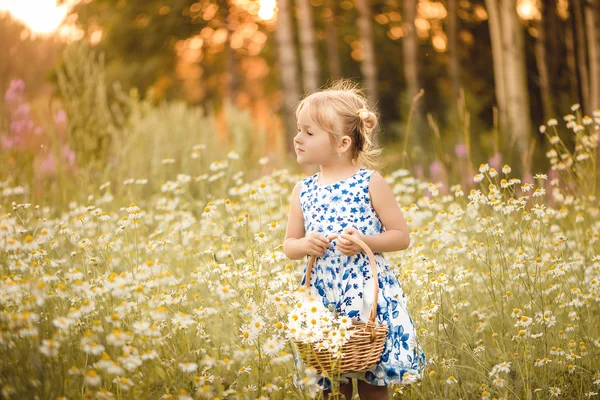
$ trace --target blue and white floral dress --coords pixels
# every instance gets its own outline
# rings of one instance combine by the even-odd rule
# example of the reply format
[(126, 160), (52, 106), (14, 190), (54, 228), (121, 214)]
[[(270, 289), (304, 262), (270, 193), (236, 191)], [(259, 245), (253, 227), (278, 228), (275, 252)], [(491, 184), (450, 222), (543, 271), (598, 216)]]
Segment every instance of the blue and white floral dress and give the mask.
[[(377, 386), (405, 383), (419, 379), (426, 363), (426, 358), (418, 343), (414, 325), (407, 309), (407, 304), (400, 284), (382, 253), (375, 253), (379, 278), (379, 288), (377, 316), (376, 324), (386, 323), (390, 329), (380, 362), (367, 372), (348, 374), (344, 375), (342, 381), (347, 382), (347, 378), (357, 378)], [(333, 234), (342, 234), (345, 227), (352, 226), (365, 235), (380, 234), (384, 229), (382, 224), (372, 205), (369, 193), (369, 183), (373, 170), (361, 168), (358, 172), (345, 180), (325, 185), (319, 185), (319, 172), (301, 181), (300, 201), (304, 219), (305, 232), (319, 232), (327, 236)], [(346, 256), (337, 249), (337, 240), (334, 240), (324, 255), (316, 260), (311, 276), (311, 294), (320, 296), (325, 306), (334, 305), (339, 312), (360, 321), (367, 322), (373, 298), (372, 275), (370, 269), (368, 256), (363, 252), (351, 257)], [(321, 378), (320, 383), (325, 390), (332, 386), (328, 379)], [(295, 361), (299, 372), (304, 370), (301, 359), (296, 354)]]

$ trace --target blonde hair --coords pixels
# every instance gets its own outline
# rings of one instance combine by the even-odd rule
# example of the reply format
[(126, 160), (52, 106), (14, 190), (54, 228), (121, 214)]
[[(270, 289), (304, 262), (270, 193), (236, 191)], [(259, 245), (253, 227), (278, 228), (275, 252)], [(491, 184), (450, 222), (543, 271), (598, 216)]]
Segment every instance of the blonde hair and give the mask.
[(352, 138), (352, 161), (356, 160), (358, 166), (376, 170), (381, 167), (377, 157), (381, 152), (376, 139), (376, 130), (378, 126), (378, 117), (375, 111), (369, 110), (367, 100), (356, 84), (348, 80), (338, 80), (327, 88), (312, 93), (300, 101), (296, 109), (296, 119), (302, 107), (310, 105), (310, 116), (317, 125), (328, 133), (333, 144), (337, 145), (341, 143), (341, 138), (346, 135)]

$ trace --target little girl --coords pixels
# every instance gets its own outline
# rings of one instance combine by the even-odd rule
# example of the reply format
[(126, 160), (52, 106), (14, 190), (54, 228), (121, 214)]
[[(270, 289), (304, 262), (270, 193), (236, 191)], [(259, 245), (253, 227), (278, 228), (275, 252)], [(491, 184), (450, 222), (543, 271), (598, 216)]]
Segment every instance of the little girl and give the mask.
[[(333, 305), (341, 313), (365, 323), (368, 318), (373, 296), (369, 259), (359, 246), (342, 237), (330, 242), (328, 235), (344, 233), (355, 236), (365, 242), (375, 255), (379, 278), (378, 312), (376, 324), (388, 324), (389, 332), (381, 359), (373, 368), (365, 372), (342, 375), (340, 391), (349, 400), (352, 394), (352, 384), (349, 378), (357, 378), (359, 394), (362, 399), (388, 399), (387, 385), (412, 382), (420, 378), (426, 359), (416, 340), (415, 328), (409, 315), (401, 286), (382, 253), (403, 250), (409, 246), (410, 238), (406, 222), (391, 189), (383, 177), (374, 170), (380, 149), (376, 146), (373, 135), (377, 122), (377, 116), (367, 108), (367, 103), (355, 86), (341, 80), (329, 88), (312, 94), (301, 101), (296, 110), (298, 126), (294, 142), (298, 163), (305, 165), (319, 165), (321, 171), (297, 183), (291, 195), (289, 219), (284, 244), (284, 252), (289, 259), (297, 259), (313, 255), (318, 257), (314, 265), (310, 283), (312, 294), (320, 297), (326, 307)], [(332, 384), (327, 378), (321, 378), (320, 383), (326, 391), (325, 399)], [(296, 357), (299, 368), (303, 368), (300, 359)]]

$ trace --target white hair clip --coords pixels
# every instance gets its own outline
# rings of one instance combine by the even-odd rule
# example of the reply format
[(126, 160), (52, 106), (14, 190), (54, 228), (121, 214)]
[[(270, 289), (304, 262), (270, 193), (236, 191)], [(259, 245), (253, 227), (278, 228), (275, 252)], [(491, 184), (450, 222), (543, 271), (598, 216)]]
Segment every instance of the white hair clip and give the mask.
[(358, 115), (360, 119), (364, 121), (369, 116), (369, 112), (366, 108), (362, 108), (358, 110), (357, 111), (357, 115)]

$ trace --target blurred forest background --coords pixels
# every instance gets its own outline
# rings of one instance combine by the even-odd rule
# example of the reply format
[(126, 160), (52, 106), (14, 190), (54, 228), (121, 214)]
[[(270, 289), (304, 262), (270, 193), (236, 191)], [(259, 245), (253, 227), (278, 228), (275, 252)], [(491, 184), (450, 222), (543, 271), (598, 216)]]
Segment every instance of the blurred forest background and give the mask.
[[(525, 176), (549, 170), (544, 139), (538, 126), (573, 110), (597, 119), (600, 106), (600, 0), (199, 0), (108, 0), (58, 1), (69, 10), (63, 26), (67, 33), (38, 34), (10, 14), (10, 1), (4, 1), (6, 12), (0, 13), (0, 93), (0, 135), (4, 167), (16, 182), (51, 186), (59, 174), (71, 169), (96, 174), (94, 179), (142, 179), (159, 174), (159, 164), (167, 159), (182, 166), (191, 153), (194, 160), (208, 146), (204, 156), (205, 170), (226, 154), (248, 172), (274, 168), (297, 168), (290, 150), (296, 125), (291, 111), (302, 96), (342, 76), (362, 83), (371, 102), (380, 111), (387, 168), (406, 167), (418, 176), (446, 180), (462, 179), (484, 162), (499, 170), (505, 162)], [(562, 139), (570, 146), (575, 142), (568, 135)]]

